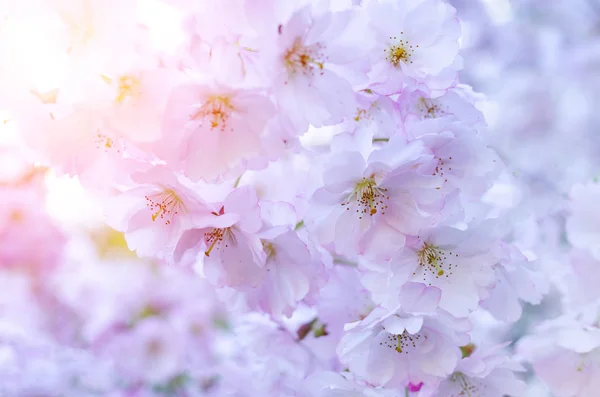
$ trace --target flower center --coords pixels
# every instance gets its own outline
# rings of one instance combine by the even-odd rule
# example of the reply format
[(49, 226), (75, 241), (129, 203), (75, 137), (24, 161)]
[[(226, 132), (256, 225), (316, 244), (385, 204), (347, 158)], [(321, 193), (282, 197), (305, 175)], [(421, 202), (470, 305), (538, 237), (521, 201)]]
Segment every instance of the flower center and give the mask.
[(132, 76), (125, 75), (118, 78), (118, 82), (117, 95), (115, 101), (119, 104), (123, 104), (129, 98), (133, 98), (139, 96), (141, 92), (141, 85), (140, 80)]
[[(399, 39), (395, 36), (390, 36), (390, 40), (394, 43), (383, 51), (387, 53), (386, 60), (390, 62), (394, 67), (398, 67), (402, 63), (414, 63), (411, 59), (414, 52), (413, 46), (409, 44), (409, 40)], [(403, 32), (400, 33), (403, 35)], [(418, 48), (418, 45), (415, 46)]]
[(185, 206), (179, 196), (171, 189), (165, 189), (164, 191), (150, 196), (145, 196), (147, 206), (152, 213), (152, 221), (156, 221), (158, 219), (164, 220), (166, 225), (170, 225), (175, 215), (179, 214), (180, 211), (185, 210)]
[(340, 205), (345, 206), (348, 211), (353, 203), (357, 203), (356, 213), (358, 213), (360, 220), (366, 214), (372, 216), (378, 213), (385, 214), (385, 211), (388, 207), (385, 202), (390, 198), (387, 194), (387, 189), (378, 187), (374, 179), (374, 175), (368, 178), (363, 178), (356, 184), (354, 189), (346, 201)]
[(440, 177), (444, 179), (444, 183), (448, 181), (446, 177), (444, 175), (444, 171), (452, 171), (452, 167), (447, 166), (447, 162), (452, 160), (452, 157), (450, 157), (446, 159), (440, 158), (438, 158), (438, 162), (435, 168), (432, 173), (432, 176), (436, 176)]
[(476, 384), (470, 379), (461, 372), (455, 372), (450, 376), (450, 381), (454, 383), (458, 386), (459, 390), (457, 397), (472, 397), (479, 396), (480, 387)]
[[(447, 277), (452, 273), (452, 269), (454, 266), (450, 261), (453, 254), (450, 250), (447, 255), (443, 250), (429, 243), (425, 243), (422, 249), (417, 253), (419, 264), (425, 272), (429, 272), (438, 278), (444, 275)], [(454, 254), (457, 258), (459, 254)]]
[[(99, 149), (104, 150), (104, 152), (107, 152), (115, 147), (116, 144), (114, 140), (110, 137), (100, 133), (99, 132), (96, 136), (94, 141), (96, 145), (96, 148)], [(119, 148), (116, 152), (120, 152)]]
[(310, 46), (305, 46), (302, 42), (300, 38), (296, 38), (293, 45), (285, 52), (284, 59), (284, 65), (289, 75), (293, 75), (300, 72), (307, 76), (314, 75), (316, 69), (322, 74), (323, 72), (324, 64), (323, 60), (324, 56), (322, 52), (324, 46), (319, 43), (314, 44)]
[(366, 109), (358, 108), (355, 116), (354, 119), (357, 122), (367, 119), (367, 120), (371, 118), (368, 110)]
[(267, 261), (275, 256), (275, 249), (272, 243), (265, 241), (262, 242), (263, 249), (265, 252), (267, 256)]
[[(204, 237), (206, 244), (210, 246), (205, 252), (205, 256), (209, 257), (213, 249), (220, 246), (222, 241), (228, 237), (232, 237), (231, 231), (229, 227), (225, 228), (215, 228), (210, 231), (205, 233)], [(225, 243), (225, 248), (227, 248), (229, 244)]]
[[(413, 335), (409, 333), (405, 330), (402, 334), (396, 335), (392, 334), (388, 334), (386, 340), (380, 343), (380, 345), (384, 345), (391, 349), (394, 349), (396, 352), (408, 354), (408, 349), (414, 349), (417, 347), (417, 343), (421, 340), (422, 337), (420, 333)], [(425, 336), (422, 338), (427, 339), (427, 337)]]
[(445, 111), (441, 109), (439, 105), (435, 103), (433, 99), (422, 97), (417, 101), (417, 109), (420, 111), (424, 118), (434, 118), (445, 115)]
[(197, 111), (192, 117), (194, 120), (204, 119), (209, 122), (212, 130), (219, 127), (224, 130), (234, 108), (231, 103), (231, 99), (226, 96), (211, 96)]

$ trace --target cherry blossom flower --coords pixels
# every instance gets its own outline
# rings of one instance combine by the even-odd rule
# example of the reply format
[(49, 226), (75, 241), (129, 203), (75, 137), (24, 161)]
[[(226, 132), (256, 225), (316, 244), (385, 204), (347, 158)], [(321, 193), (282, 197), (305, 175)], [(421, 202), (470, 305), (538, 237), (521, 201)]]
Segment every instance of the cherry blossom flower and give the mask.
[(490, 296), (481, 303), (481, 307), (487, 309), (497, 318), (503, 321), (516, 321), (520, 318), (522, 313), (521, 300), (531, 304), (536, 305), (540, 303), (544, 294), (548, 293), (548, 284), (544, 277), (534, 264), (527, 260), (524, 256), (516, 247), (504, 244), (500, 247), (504, 249), (505, 255), (494, 268), (496, 274), (494, 288), (490, 291)]
[(267, 254), (258, 233), (262, 225), (258, 203), (258, 199), (252, 188), (245, 186), (236, 189), (229, 194), (221, 204), (214, 206), (221, 208), (193, 225), (188, 230), (184, 232), (175, 250), (175, 261), (181, 261), (185, 254), (194, 258), (202, 252), (204, 257), (203, 266), (203, 272), (209, 280), (219, 286), (239, 287), (244, 286), (257, 286), (265, 276)]
[(153, 142), (159, 140), (162, 136), (161, 125), (168, 99), (172, 89), (182, 78), (177, 72), (162, 68), (143, 68), (136, 65), (132, 66), (114, 65), (98, 77), (97, 84), (103, 86), (98, 88), (98, 98), (94, 100), (105, 100), (107, 105), (102, 111), (108, 126), (129, 141), (137, 143)]
[(423, 120), (406, 126), (407, 133), (409, 140), (416, 139), (422, 141), (435, 157), (434, 167), (430, 171), (444, 181), (443, 190), (457, 190), (466, 197), (479, 197), (492, 186), (484, 181), (490, 181), (500, 168), (500, 162), (498, 156), (491, 148), (487, 147), (474, 128), (462, 122), (453, 122), (448, 118), (436, 118)]
[(28, 120), (23, 119), (23, 135), (25, 139), (38, 154), (44, 163), (52, 166), (59, 174), (78, 175), (83, 183), (90, 188), (106, 189), (108, 185), (123, 176), (122, 170), (128, 168), (132, 171), (142, 168), (135, 161), (124, 159), (126, 144), (122, 137), (104, 123), (99, 114), (92, 109), (79, 107), (68, 108), (62, 107), (56, 108), (44, 108), (29, 116)]
[(464, 317), (477, 308), (480, 300), (489, 297), (489, 291), (494, 285), (495, 279), (494, 266), (498, 259), (494, 254), (494, 237), (481, 232), (486, 227), (469, 229), (465, 231), (447, 227), (441, 227), (428, 231), (424, 231), (418, 236), (409, 238), (406, 246), (395, 255), (386, 267), (375, 270), (375, 274), (366, 277), (367, 285), (373, 292), (379, 289), (376, 300), (380, 303), (387, 302), (386, 306), (397, 304), (398, 291), (408, 282), (416, 282), (439, 288), (441, 292), (439, 307), (456, 317)]
[(457, 320), (448, 314), (435, 309), (441, 293), (438, 289), (417, 284), (408, 284), (402, 292), (404, 308), (389, 311), (381, 307), (376, 308), (364, 320), (348, 325), (338, 349), (341, 360), (349, 366), (350, 370), (373, 384), (404, 388), (409, 382), (414, 384), (435, 382), (452, 373), (460, 357), (460, 351), (455, 347), (468, 343), (468, 337), (466, 333), (469, 329), (469, 321)]
[(508, 395), (517, 397), (524, 395), (525, 383), (516, 377), (515, 372), (522, 372), (526, 370), (519, 364), (512, 361), (496, 347), (488, 350), (482, 350), (476, 349), (473, 354), (460, 360), (454, 373), (440, 384), (433, 396), (440, 397), (455, 397), (467, 395), (483, 395), (493, 397), (502, 397)]
[(592, 396), (599, 385), (596, 375), (600, 358), (599, 339), (600, 333), (597, 325), (596, 310), (594, 309), (585, 313), (579, 313), (580, 320), (575, 319), (573, 315), (562, 317), (545, 323), (538, 327), (534, 333), (519, 343), (519, 353), (532, 362), (535, 373), (548, 385), (554, 394), (561, 397), (584, 396)]
[(397, 101), (404, 119), (410, 119), (414, 118), (421, 119), (444, 118), (446, 117), (475, 127), (479, 130), (485, 126), (484, 116), (475, 106), (473, 102), (476, 96), (468, 86), (458, 85), (440, 96), (436, 97), (432, 97), (429, 93), (416, 89), (407, 88), (400, 93)]
[[(355, 74), (361, 72), (360, 65), (355, 66), (356, 62), (366, 51), (366, 47), (361, 46), (362, 42), (352, 33), (352, 29), (360, 29), (361, 23), (350, 11), (333, 13), (329, 12), (319, 13), (314, 7), (306, 6), (295, 12), (289, 19), (277, 27), (276, 49), (274, 51), (274, 80), (273, 93), (282, 112), (286, 113), (298, 131), (304, 132), (310, 124), (317, 126), (328, 125), (339, 122), (345, 117), (354, 114), (356, 107), (353, 89), (346, 77), (338, 71), (342, 67), (349, 68), (345, 73)], [(298, 102), (307, 104), (307, 108), (298, 108)]]
[(403, 132), (402, 119), (399, 107), (397, 103), (387, 96), (383, 95), (379, 95), (368, 89), (357, 92), (357, 97), (358, 107), (353, 118), (344, 122), (348, 130), (354, 131), (354, 134), (368, 134), (375, 139), (384, 140), (399, 132)]
[(166, 168), (162, 167), (155, 167), (150, 170), (132, 175), (133, 181), (136, 185), (112, 198), (106, 209), (107, 218), (110, 225), (116, 229), (124, 232), (129, 247), (143, 257), (155, 257), (170, 258), (183, 233), (201, 219), (208, 219), (214, 209), (207, 204), (192, 190), (179, 181), (178, 176)]
[[(182, 57), (189, 58), (190, 67), (221, 82), (227, 82), (236, 86), (253, 87), (264, 85), (267, 78), (262, 67), (261, 44), (261, 35), (257, 35), (257, 31), (263, 32), (265, 23), (264, 12), (266, 8), (274, 5), (264, 2), (260, 5), (244, 0), (211, 1), (189, 4), (187, 8), (193, 10), (192, 14), (188, 16), (185, 26), (188, 35), (188, 39)], [(259, 14), (260, 22), (254, 23), (254, 13)], [(222, 16), (218, 20), (212, 17), (216, 14)]]
[[(267, 273), (260, 286), (245, 295), (252, 301), (251, 305), (271, 314), (276, 317), (284, 314), (289, 317), (296, 306), (311, 290), (311, 286), (318, 282), (318, 273), (320, 269), (313, 259), (307, 246), (293, 229), (293, 225), (288, 226), (272, 226), (260, 233), (263, 249), (266, 255), (265, 269)], [(281, 210), (271, 209), (273, 219), (282, 219)]]
[(418, 142), (408, 145), (399, 143), (374, 152), (366, 160), (360, 152), (339, 151), (332, 156), (323, 177), (325, 186), (314, 193), (313, 201), (325, 207), (324, 215), (316, 222), (319, 230), (320, 242), (325, 245), (333, 244), (337, 253), (347, 255), (354, 253), (376, 252), (379, 257), (388, 257), (404, 245), (405, 235), (416, 233), (422, 228), (432, 225), (435, 219), (430, 214), (439, 208), (443, 197), (439, 192), (439, 182), (437, 177), (414, 171), (427, 166), (433, 160)]
[(455, 84), (456, 71), (461, 64), (458, 54), (458, 38), (460, 34), (460, 25), (455, 16), (455, 10), (449, 4), (432, 0), (421, 0), (413, 2), (406, 1), (398, 2), (384, 1), (380, 2), (370, 1), (367, 6), (370, 18), (370, 26), (375, 31), (376, 44), (371, 54), (372, 70), (370, 74), (372, 90), (382, 94), (397, 94), (404, 86), (418, 82), (424, 83), (432, 90), (444, 90)]
[(163, 124), (165, 138), (155, 146), (156, 153), (184, 172), (186, 176), (193, 180), (212, 180), (224, 174), (243, 160), (259, 156), (261, 152), (261, 136), (265, 131), (267, 123), (274, 113), (274, 108), (268, 98), (255, 91), (237, 90), (218, 85), (208, 86), (197, 84), (187, 84), (174, 89), (171, 95)]

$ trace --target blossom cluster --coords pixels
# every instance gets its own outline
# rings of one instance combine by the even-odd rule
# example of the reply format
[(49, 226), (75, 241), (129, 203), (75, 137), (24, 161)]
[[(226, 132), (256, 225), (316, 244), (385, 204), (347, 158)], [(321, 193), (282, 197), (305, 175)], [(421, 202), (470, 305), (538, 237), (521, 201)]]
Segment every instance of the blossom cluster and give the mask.
[[(0, 299), (0, 396), (166, 396), (397, 397), (517, 397), (527, 395), (526, 364), (561, 397), (594, 396), (600, 348), (597, 313), (600, 249), (594, 204), (600, 195), (598, 184), (576, 185), (560, 214), (571, 246), (566, 255), (544, 226), (553, 222), (542, 205), (529, 219), (522, 214), (542, 202), (508, 203), (501, 193), (506, 186), (524, 191), (527, 184), (513, 174), (524, 161), (510, 157), (484, 118), (485, 97), (461, 81), (475, 66), (476, 50), (464, 60), (459, 51), (465, 36), (455, 8), (445, 0), (27, 0), (1, 3), (0, 48), (5, 60), (0, 75), (3, 134), (15, 137), (1, 146), (2, 168), (17, 170), (0, 178), (0, 282), (9, 292)], [(76, 180), (85, 193), (81, 199), (99, 202), (102, 227), (63, 223), (47, 211), (46, 183), (53, 178)], [(495, 331), (512, 327), (550, 292), (550, 283), (561, 288), (570, 314), (540, 326), (514, 346), (514, 337)], [(548, 259), (537, 251), (568, 257), (565, 274), (549, 277)], [(16, 34), (39, 47), (14, 43)], [(532, 240), (519, 234), (524, 228), (536, 235)]]

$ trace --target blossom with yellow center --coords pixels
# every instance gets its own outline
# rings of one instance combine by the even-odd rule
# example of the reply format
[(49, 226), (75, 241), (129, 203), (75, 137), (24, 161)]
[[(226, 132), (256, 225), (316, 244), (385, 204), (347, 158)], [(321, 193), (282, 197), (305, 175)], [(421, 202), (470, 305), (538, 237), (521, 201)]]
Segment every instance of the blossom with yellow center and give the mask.
[(193, 114), (192, 118), (196, 120), (201, 119), (207, 120), (210, 123), (211, 129), (220, 128), (221, 130), (225, 129), (232, 112), (235, 110), (230, 97), (222, 95), (213, 95)]
[[(414, 63), (411, 59), (414, 52), (413, 46), (407, 41), (409, 40), (399, 39), (395, 36), (390, 36), (390, 40), (392, 40), (394, 44), (392, 44), (383, 51), (387, 53), (386, 58), (394, 67), (399, 67), (403, 63)], [(418, 48), (417, 44), (414, 48)], [(401, 31), (401, 36), (403, 33)]]
[(323, 46), (318, 43), (308, 46), (304, 45), (300, 38), (296, 38), (291, 48), (287, 49), (284, 55), (284, 65), (289, 75), (294, 75), (297, 73), (301, 73), (308, 76), (315, 74), (315, 71), (322, 73), (324, 68), (323, 51), (322, 53)]
[(173, 217), (179, 214), (185, 210), (185, 207), (180, 197), (171, 189), (166, 189), (161, 192), (149, 196), (145, 196), (146, 203), (152, 214), (152, 221), (155, 221), (159, 219), (164, 221), (165, 225), (169, 225), (172, 223)]
[(385, 215), (385, 211), (388, 207), (385, 202), (390, 198), (387, 194), (387, 189), (378, 187), (373, 174), (370, 177), (361, 179), (360, 181), (356, 183), (355, 187), (346, 201), (340, 205), (345, 206), (347, 211), (350, 211), (350, 207), (353, 203), (357, 205), (356, 212), (361, 220), (364, 214), (365, 215), (373, 216), (379, 212)]

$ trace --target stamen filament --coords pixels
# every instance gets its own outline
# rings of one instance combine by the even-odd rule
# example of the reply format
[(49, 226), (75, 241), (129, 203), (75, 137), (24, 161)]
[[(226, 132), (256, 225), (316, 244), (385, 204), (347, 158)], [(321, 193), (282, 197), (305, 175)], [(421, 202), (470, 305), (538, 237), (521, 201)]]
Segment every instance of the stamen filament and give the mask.
[(433, 264), (437, 271), (437, 274), (440, 276), (444, 274), (444, 270), (442, 269), (441, 268), (437, 262), (437, 260), (433, 260)]
[(387, 195), (387, 189), (377, 186), (374, 176), (372, 174), (369, 178), (365, 177), (356, 183), (355, 187), (349, 195), (347, 199), (341, 205), (346, 207), (346, 210), (350, 211), (350, 206), (355, 205), (357, 206), (355, 210), (360, 220), (365, 215), (373, 216), (380, 211), (383, 216), (387, 207), (386, 203), (389, 198)]
[[(226, 233), (227, 233), (230, 238), (234, 237), (229, 233), (228, 233), (230, 229), (228, 228), (223, 229), (219, 228), (215, 228), (210, 232), (205, 233), (204, 237), (207, 244), (210, 243), (209, 248), (205, 252), (205, 256), (209, 257), (212, 251), (216, 246), (222, 242)], [(229, 246), (225, 243), (225, 247)]]
[(185, 210), (185, 207), (180, 197), (171, 189), (167, 189), (151, 196), (145, 196), (147, 203), (147, 205), (152, 212), (151, 219), (155, 221), (160, 218), (165, 220), (165, 224), (169, 225), (174, 216), (178, 215), (180, 211)]
[(207, 257), (211, 255), (210, 254), (212, 250), (218, 241), (221, 241), (217, 239), (214, 239), (214, 240), (208, 249), (208, 250), (205, 251), (205, 254)]
[(422, 249), (418, 253), (418, 259), (421, 266), (425, 268), (429, 267), (430, 271), (431, 271), (438, 276), (443, 276), (446, 272), (444, 269), (446, 266), (451, 273), (452, 264), (445, 262), (446, 258), (446, 254), (441, 250), (437, 247), (428, 243), (425, 243)]

